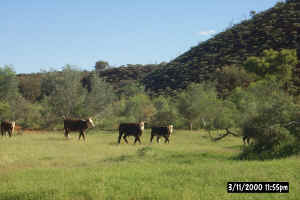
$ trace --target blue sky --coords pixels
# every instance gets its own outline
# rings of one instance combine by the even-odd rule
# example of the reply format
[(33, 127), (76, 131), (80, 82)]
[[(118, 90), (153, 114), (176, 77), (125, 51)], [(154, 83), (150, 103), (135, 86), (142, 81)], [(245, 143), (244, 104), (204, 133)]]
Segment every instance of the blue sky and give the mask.
[(159, 63), (163, 61), (170, 61), (199, 43), (224, 30), (233, 23), (237, 23), (244, 19), (249, 18), (249, 12), (253, 10), (260, 12), (273, 6), (280, 0), (201, 0), (89, 0), (53, 0), (49, 1), (33, 0), (1, 0), (0, 13), (0, 66), (11, 65), (17, 73), (29, 73), (52, 69), (60, 69), (67, 64), (74, 65), (83, 70), (92, 70), (96, 61), (104, 60), (113, 66), (117, 66), (129, 64), (144, 64)]

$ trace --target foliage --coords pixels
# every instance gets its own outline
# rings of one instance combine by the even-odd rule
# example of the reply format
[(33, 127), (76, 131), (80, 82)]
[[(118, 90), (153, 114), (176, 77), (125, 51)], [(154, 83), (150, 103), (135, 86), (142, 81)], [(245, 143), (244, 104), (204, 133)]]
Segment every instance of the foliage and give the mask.
[(257, 77), (254, 73), (250, 73), (245, 70), (244, 67), (233, 65), (229, 66), (224, 66), (223, 68), (216, 70), (216, 77), (217, 83), (216, 88), (217, 86), (218, 93), (221, 98), (225, 98), (230, 95), (233, 90), (237, 87), (245, 88), (249, 86), (250, 83), (256, 81)]
[(173, 125), (176, 127), (176, 124), (177, 126), (179, 120), (178, 117), (178, 112), (175, 105), (174, 106), (175, 103), (170, 100), (170, 99), (163, 96), (158, 96), (152, 100), (157, 112), (156, 113), (153, 117), (151, 124), (157, 126), (164, 126), (172, 124)]
[(17, 77), (18, 81), (19, 79), (19, 83), (18, 85), (20, 94), (27, 100), (33, 103), (38, 102), (40, 101), (42, 96), (41, 85), (41, 74), (18, 74)]
[(1, 119), (12, 119), (11, 113), (10, 110), (11, 108), (9, 103), (7, 102), (1, 102), (0, 100), (0, 113)]
[[(272, 157), (275, 151), (281, 152), (280, 155), (282, 155), (282, 150), (286, 145), (295, 146), (294, 134), (291, 130), (287, 129), (286, 125), (295, 119), (295, 114), (299, 108), (293, 102), (293, 98), (280, 89), (280, 85), (277, 82), (265, 81), (266, 80), (253, 83), (246, 89), (242, 90), (238, 87), (229, 99), (237, 106), (240, 113), (237, 122), (237, 127), (241, 128), (243, 135), (252, 139), (254, 147), (249, 152), (249, 148), (244, 149), (244, 152), (260, 154), (264, 151), (266, 155), (262, 158), (268, 158)], [(273, 153), (271, 155), (265, 152), (267, 152)], [(246, 153), (244, 157), (249, 156)]]
[(88, 88), (83, 86), (82, 80), (85, 75), (82, 71), (68, 65), (60, 72), (52, 71), (45, 73), (42, 79), (42, 87), (45, 95), (42, 102), (44, 109), (41, 111), (44, 118), (47, 122), (48, 125), (61, 120), (63, 116), (69, 118), (88, 118), (86, 117), (102, 118), (110, 114), (110, 106), (115, 97), (112, 87), (96, 75), (96, 73), (90, 73), (88, 77), (89, 83)]
[(82, 111), (84, 116), (84, 117), (93, 116), (99, 115), (101, 118), (110, 114), (109, 109), (109, 107), (115, 99), (115, 94), (111, 85), (107, 83), (96, 75), (95, 73), (90, 73), (89, 78), (91, 81), (91, 91), (88, 92), (85, 97), (83, 105), (84, 110)]
[(48, 86), (52, 91), (51, 92), (48, 97), (45, 97), (44, 102), (47, 106), (50, 112), (54, 113), (56, 117), (62, 118), (63, 116), (68, 117), (83, 117), (83, 106), (86, 94), (87, 94), (87, 89), (83, 88), (80, 81), (82, 76), (80, 71), (68, 65), (60, 72), (49, 72), (50, 77), (45, 78), (47, 79), (51, 79)]
[(0, 101), (5, 101), (10, 102), (14, 100), (14, 99), (18, 94), (18, 80), (16, 76), (16, 74), (12, 67), (7, 65), (2, 68), (1, 66), (0, 69)]
[(100, 60), (99, 62), (98, 60), (95, 64), (95, 71), (98, 72), (99, 72), (108, 68), (110, 67), (108, 66), (110, 66), (108, 62)]
[(37, 104), (37, 103), (34, 104), (28, 101), (23, 98), (19, 98), (16, 107), (17, 105), (16, 117), (17, 125), (20, 126), (25, 129), (35, 129), (48, 128), (48, 124), (46, 122), (42, 117), (41, 110), (42, 112), (43, 108), (41, 104)]
[(246, 71), (252, 72), (256, 74), (264, 79), (274, 79), (282, 85), (286, 87), (291, 84), (293, 72), (296, 67), (298, 60), (297, 55), (295, 50), (282, 49), (281, 51), (276, 51), (271, 49), (269, 50), (264, 50), (262, 56), (258, 57), (249, 57), (244, 64)]
[(118, 90), (118, 96), (122, 97), (127, 98), (134, 96), (138, 94), (146, 92), (145, 91), (145, 87), (142, 85), (138, 83), (134, 82), (130, 82), (127, 84), (125, 84), (121, 86)]
[(217, 114), (214, 111), (216, 106), (219, 102), (217, 98), (217, 94), (215, 88), (213, 84), (206, 84), (191, 84), (186, 90), (179, 93), (176, 98), (177, 108), (181, 118), (187, 121), (189, 124), (190, 131), (193, 127), (193, 123), (199, 122), (200, 119), (204, 123), (204, 127), (207, 124), (211, 125), (212, 118)]
[[(99, 72), (99, 76), (109, 83), (111, 83), (120, 96), (122, 92), (122, 88), (126, 87), (126, 85), (131, 84), (135, 84), (139, 85), (145, 76), (150, 73), (165, 66), (165, 63), (160, 63), (162, 64), (158, 64), (140, 65), (141, 64), (122, 66), (118, 67), (110, 68), (106, 70), (102, 71)], [(121, 89), (121, 91), (118, 90)]]
[(125, 108), (123, 113), (121, 114), (126, 117), (128, 118), (126, 119), (131, 119), (130, 121), (136, 122), (143, 121), (150, 121), (153, 115), (155, 114), (156, 110), (151, 101), (149, 97), (145, 94), (139, 94), (129, 98), (126, 102)]
[(16, 74), (11, 66), (3, 66), (5, 67), (0, 67), (0, 118), (3, 120), (16, 120), (17, 116), (16, 115), (18, 108), (15, 106), (18, 105), (17, 99), (21, 98), (20, 97), (18, 90), (18, 80), (16, 76)]

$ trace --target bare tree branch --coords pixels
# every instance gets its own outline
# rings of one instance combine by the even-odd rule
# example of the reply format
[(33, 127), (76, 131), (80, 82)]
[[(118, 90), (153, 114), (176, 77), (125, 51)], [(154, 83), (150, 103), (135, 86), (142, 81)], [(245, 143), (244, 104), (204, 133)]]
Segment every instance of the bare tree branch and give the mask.
[(226, 133), (216, 138), (213, 138), (210, 133), (210, 130), (209, 133), (209, 137), (212, 139), (210, 140), (216, 141), (220, 140), (229, 135), (232, 135), (236, 137), (241, 137), (241, 135), (231, 132), (228, 128), (224, 129), (226, 130)]

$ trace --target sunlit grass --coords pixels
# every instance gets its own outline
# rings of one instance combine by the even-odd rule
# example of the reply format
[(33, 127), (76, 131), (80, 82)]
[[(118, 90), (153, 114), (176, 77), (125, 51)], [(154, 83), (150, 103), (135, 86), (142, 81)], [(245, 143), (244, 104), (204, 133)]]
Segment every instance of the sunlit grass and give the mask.
[[(161, 144), (151, 143), (148, 129), (142, 138), (142, 144), (133, 145), (133, 138), (129, 139), (130, 144), (117, 144), (117, 132), (89, 131), (87, 142), (77, 141), (78, 133), (72, 133), (72, 139), (66, 140), (61, 132), (37, 134), (25, 134), (11, 138), (0, 138), (0, 200), (17, 199), (17, 200), (56, 199), (88, 200), (95, 199), (233, 199), (300, 199), (297, 191), (300, 191), (300, 162), (298, 156), (280, 160), (258, 161), (242, 161), (234, 159), (239, 153), (242, 146), (241, 138), (229, 137), (217, 142), (210, 142), (208, 134), (203, 131), (176, 131), (170, 139), (170, 144), (164, 144), (162, 139)], [(226, 190), (227, 181), (290, 181), (290, 194), (228, 194)]]

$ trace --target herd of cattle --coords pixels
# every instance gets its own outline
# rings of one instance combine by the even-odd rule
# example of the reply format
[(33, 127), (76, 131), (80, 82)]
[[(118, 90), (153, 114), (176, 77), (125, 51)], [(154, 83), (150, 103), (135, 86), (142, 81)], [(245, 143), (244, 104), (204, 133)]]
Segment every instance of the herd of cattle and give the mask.
[[(64, 118), (64, 134), (66, 138), (69, 138), (69, 132), (74, 131), (78, 131), (79, 133), (79, 141), (82, 137), (84, 141), (85, 139), (86, 141), (86, 130), (90, 127), (95, 127), (94, 123), (91, 118), (85, 119), (87, 120), (70, 119)], [(121, 123), (119, 126), (119, 131), (118, 144), (119, 142), (120, 144), (122, 136), (126, 143), (128, 143), (127, 138), (129, 136), (134, 136), (135, 138), (134, 143), (138, 142), (141, 143), (141, 142), (140, 138), (144, 130), (144, 122), (139, 122), (141, 123)], [(161, 137), (165, 138), (165, 143), (169, 143), (169, 138), (171, 135), (173, 131), (173, 125), (167, 125), (169, 126), (156, 127), (152, 127), (151, 129), (151, 133), (150, 142), (152, 143), (153, 138), (156, 136), (157, 138), (157, 143), (159, 143), (160, 136)], [(13, 132), (15, 127), (15, 123), (13, 120), (12, 122), (8, 121), (2, 121), (1, 124), (1, 132), (2, 136), (6, 136), (7, 131), (10, 138), (13, 134)]]

